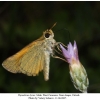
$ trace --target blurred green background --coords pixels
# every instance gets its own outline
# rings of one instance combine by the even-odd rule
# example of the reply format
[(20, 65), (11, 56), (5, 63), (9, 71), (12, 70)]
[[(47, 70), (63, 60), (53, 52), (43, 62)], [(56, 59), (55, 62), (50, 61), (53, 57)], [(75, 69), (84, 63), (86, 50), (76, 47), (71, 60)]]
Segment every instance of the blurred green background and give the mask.
[[(100, 91), (100, 2), (59, 2), (61, 1), (57, 2), (48, 2), (50, 1), (44, 2), (39, 2), (32, 1), (34, 2), (0, 2), (0, 63), (2, 64), (3, 60), (19, 51), (21, 49), (28, 44), (41, 36), (43, 31), (44, 31), (49, 28), (57, 21), (57, 25), (53, 28), (55, 35), (56, 42), (57, 41), (63, 42), (66, 46), (70, 40), (73, 44), (74, 40), (76, 40), (78, 46), (79, 56), (81, 62), (84, 66), (87, 72), (90, 83), (88, 90), (89, 93), (99, 93)], [(50, 78), (48, 82), (44, 81), (43, 73), (41, 72), (38, 76), (34, 77), (25, 75), (20, 73), (21, 74), (14, 74), (7, 71), (0, 64), (0, 92), (3, 93), (31, 93), (64, 93), (80, 93), (79, 91), (75, 89), (72, 82), (71, 81), (69, 73), (69, 67), (67, 63), (62, 61), (58, 59), (51, 58), (50, 67)]]

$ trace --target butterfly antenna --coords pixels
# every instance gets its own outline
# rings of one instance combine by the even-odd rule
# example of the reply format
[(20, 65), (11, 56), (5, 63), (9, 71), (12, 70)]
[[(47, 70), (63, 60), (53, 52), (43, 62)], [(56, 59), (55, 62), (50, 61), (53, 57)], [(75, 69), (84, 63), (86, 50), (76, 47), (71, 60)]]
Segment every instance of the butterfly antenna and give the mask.
[(72, 39), (71, 38), (71, 34), (69, 30), (65, 28), (61, 28), (63, 29), (60, 29), (53, 32), (57, 32), (60, 31), (65, 30), (68, 34), (69, 39), (67, 40), (71, 41)]
[(49, 29), (52, 29), (57, 23), (58, 22), (54, 23), (52, 27)]
[(71, 38), (70, 33), (68, 29), (64, 28), (64, 29), (68, 31), (69, 39), (70, 42), (71, 40)]

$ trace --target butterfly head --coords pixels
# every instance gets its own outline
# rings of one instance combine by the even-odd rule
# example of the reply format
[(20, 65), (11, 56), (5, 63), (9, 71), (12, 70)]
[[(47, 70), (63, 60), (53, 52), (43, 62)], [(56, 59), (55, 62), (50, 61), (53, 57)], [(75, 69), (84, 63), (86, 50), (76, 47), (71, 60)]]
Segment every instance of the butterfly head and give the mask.
[(48, 30), (47, 28), (47, 30), (43, 32), (43, 35), (45, 39), (49, 39), (54, 37), (54, 34), (52, 30), (50, 29)]

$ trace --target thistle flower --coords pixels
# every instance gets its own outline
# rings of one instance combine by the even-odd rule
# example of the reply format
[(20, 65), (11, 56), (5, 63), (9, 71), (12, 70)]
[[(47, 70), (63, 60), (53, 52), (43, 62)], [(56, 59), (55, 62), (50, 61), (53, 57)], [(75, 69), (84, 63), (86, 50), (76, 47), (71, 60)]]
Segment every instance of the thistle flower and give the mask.
[(75, 88), (82, 92), (85, 92), (83, 93), (87, 92), (87, 88), (89, 84), (89, 81), (88, 80), (86, 71), (82, 64), (80, 63), (78, 55), (78, 51), (77, 46), (75, 41), (74, 40), (74, 44), (72, 47), (72, 43), (71, 45), (70, 41), (66, 50), (60, 43), (60, 47), (62, 51), (63, 55), (69, 64), (70, 74), (72, 79), (73, 85), (74, 83)]

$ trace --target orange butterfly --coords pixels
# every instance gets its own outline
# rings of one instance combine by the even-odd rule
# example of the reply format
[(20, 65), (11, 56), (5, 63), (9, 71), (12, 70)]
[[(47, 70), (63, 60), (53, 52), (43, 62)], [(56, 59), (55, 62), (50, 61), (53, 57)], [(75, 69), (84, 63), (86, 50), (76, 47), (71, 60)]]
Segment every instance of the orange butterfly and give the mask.
[[(7, 70), (13, 73), (23, 73), (28, 75), (29, 76), (34, 76), (38, 75), (39, 72), (43, 70), (44, 75), (44, 79), (47, 81), (49, 78), (49, 69), (50, 55), (53, 55), (53, 49), (56, 43), (55, 39), (54, 38), (54, 34), (52, 30), (50, 28), (49, 30), (47, 29), (48, 30), (44, 31), (42, 36), (38, 39), (34, 41), (25, 47), (17, 53), (10, 57), (5, 60), (2, 64), (3, 67)], [(54, 23), (53, 28), (55, 25)]]

